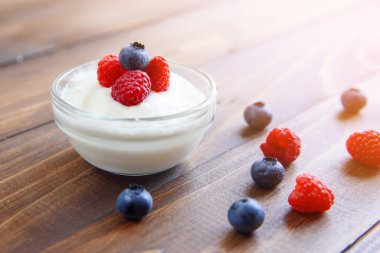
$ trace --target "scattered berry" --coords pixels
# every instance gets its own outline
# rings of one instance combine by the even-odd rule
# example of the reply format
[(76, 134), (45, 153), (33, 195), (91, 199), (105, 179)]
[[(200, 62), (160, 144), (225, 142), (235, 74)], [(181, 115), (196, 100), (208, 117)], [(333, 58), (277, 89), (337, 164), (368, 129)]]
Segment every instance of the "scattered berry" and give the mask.
[(292, 208), (297, 211), (302, 213), (319, 212), (323, 212), (329, 210), (334, 203), (334, 196), (333, 192), (316, 177), (313, 175), (305, 173), (306, 174), (299, 175), (296, 179), (296, 184), (295, 188), (289, 196), (288, 201)]
[(267, 125), (269, 125), (272, 119), (272, 114), (270, 110), (266, 104), (262, 102), (257, 102), (245, 108), (244, 115), (245, 121), (247, 122), (250, 127), (256, 130), (260, 130), (264, 129)]
[(228, 211), (228, 219), (231, 225), (238, 231), (242, 233), (250, 233), (257, 229), (263, 224), (265, 218), (265, 214), (263, 209), (259, 203), (255, 200), (250, 198), (245, 198), (237, 201), (232, 204)]
[(342, 94), (341, 99), (343, 106), (347, 112), (354, 113), (358, 112), (361, 109), (366, 105), (367, 101), (365, 96), (360, 90), (353, 88), (347, 90)]
[(380, 133), (376, 131), (372, 130), (361, 132), (357, 132), (351, 135), (346, 142), (346, 146), (348, 151), (353, 159), (365, 165), (372, 167), (380, 167)]
[(119, 78), (112, 87), (111, 95), (115, 101), (119, 102), (124, 105), (129, 106), (136, 105), (140, 103), (148, 96), (150, 92), (151, 86), (150, 80), (148, 76), (145, 72), (138, 70), (134, 70), (132, 71), (128, 71)]
[(285, 174), (285, 170), (281, 163), (277, 161), (277, 159), (276, 158), (272, 158), (266, 157), (259, 161), (255, 161), (252, 166), (251, 169), (251, 174), (252, 178), (258, 186), (265, 188), (273, 188), (279, 184), (283, 179)]
[(134, 184), (130, 186), (126, 189), (120, 193), (117, 199), (117, 208), (126, 218), (134, 220), (140, 220), (152, 210), (153, 200), (151, 195), (143, 186)]
[(279, 160), (283, 166), (287, 166), (297, 159), (300, 154), (301, 146), (301, 141), (299, 137), (286, 128), (279, 129), (275, 127), (269, 134), (266, 139), (266, 142), (261, 144), (260, 147), (263, 153), (266, 157), (270, 157), (277, 158), (278, 162)]
[(126, 71), (120, 64), (118, 56), (110, 54), (103, 57), (98, 63), (97, 75), (98, 79), (100, 85), (107, 88), (112, 86), (118, 78), (126, 72)]
[(149, 64), (145, 70), (148, 74), (151, 80), (152, 84), (152, 90), (158, 92), (165, 91), (168, 89), (170, 82), (170, 71), (169, 66), (167, 62), (163, 57), (157, 56), (153, 58), (152, 58)]
[(119, 56), (120, 62), (123, 67), (128, 70), (144, 70), (147, 66), (149, 62), (149, 57), (147, 53), (143, 44), (136, 42), (133, 43), (128, 46), (121, 49)]

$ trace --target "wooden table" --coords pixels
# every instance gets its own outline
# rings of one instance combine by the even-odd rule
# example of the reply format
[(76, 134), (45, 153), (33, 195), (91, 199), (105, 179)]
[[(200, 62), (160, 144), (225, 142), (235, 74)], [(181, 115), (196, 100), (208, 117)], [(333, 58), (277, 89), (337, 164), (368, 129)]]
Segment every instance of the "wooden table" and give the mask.
[[(0, 208), (0, 252), (7, 252), (295, 252), (380, 252), (380, 170), (367, 168), (352, 161), (345, 149), (345, 141), (352, 132), (370, 129), (380, 130), (380, 2), (372, 0), (287, 0), (252, 1), (240, 0), (180, 1), (176, 0), (136, 1), (67, 0), (63, 1), (33, 0), (5, 0), (0, 3)], [(215, 123), (194, 153), (182, 164), (164, 173), (143, 177), (122, 177), (99, 171), (79, 157), (53, 121), (49, 89), (54, 78), (65, 69), (110, 53), (118, 53), (121, 47), (132, 41), (144, 41), (151, 55), (159, 55), (206, 70), (218, 83), (218, 105)], [(273, 127), (289, 127), (301, 137), (303, 146), (300, 158), (286, 170), (286, 179), (275, 189), (270, 191), (257, 188), (249, 176), (250, 164), (262, 156), (259, 145)], [(295, 183), (296, 175), (309, 171), (320, 178), (335, 191), (336, 203), (329, 212), (319, 215), (303, 215), (292, 211), (287, 202), (287, 198)], [(226, 218), (227, 209), (233, 201), (246, 196), (256, 198), (266, 210), (266, 222), (253, 236), (244, 236), (233, 231)], [(126, 221), (115, 209), (115, 200), (119, 192), (131, 183), (140, 183), (150, 190), (154, 198), (154, 211), (140, 223)], [(267, 101), (274, 113), (274, 121), (265, 131), (255, 132), (247, 128), (242, 116), (245, 106), (257, 100)], [(340, 92), (351, 86), (359, 87), (368, 95), (369, 104), (358, 116), (343, 114), (339, 98)]]

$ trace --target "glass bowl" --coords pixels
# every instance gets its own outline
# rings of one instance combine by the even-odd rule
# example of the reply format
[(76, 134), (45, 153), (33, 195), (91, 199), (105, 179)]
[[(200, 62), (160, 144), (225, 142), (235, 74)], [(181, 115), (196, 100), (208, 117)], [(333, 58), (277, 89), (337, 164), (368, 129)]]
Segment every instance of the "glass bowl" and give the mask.
[(132, 175), (146, 175), (160, 172), (171, 168), (183, 161), (197, 147), (205, 133), (211, 125), (214, 119), (216, 104), (216, 84), (207, 73), (169, 61), (171, 71), (183, 76), (202, 91), (207, 97), (199, 104), (185, 111), (165, 116), (144, 118), (111, 117), (106, 115), (96, 115), (72, 106), (62, 99), (62, 94), (68, 87), (70, 78), (76, 71), (85, 69), (96, 70), (97, 61), (92, 61), (65, 71), (54, 80), (51, 90), (53, 114), (56, 124), (67, 136), (71, 144), (80, 156), (93, 165), (101, 169), (115, 174)]

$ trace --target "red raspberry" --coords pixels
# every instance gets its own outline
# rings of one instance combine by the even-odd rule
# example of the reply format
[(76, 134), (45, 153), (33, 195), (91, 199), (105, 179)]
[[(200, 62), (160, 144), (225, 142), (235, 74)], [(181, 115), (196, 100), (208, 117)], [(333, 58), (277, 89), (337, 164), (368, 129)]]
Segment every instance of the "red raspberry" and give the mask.
[(300, 154), (301, 145), (301, 141), (299, 137), (286, 128), (281, 129), (275, 128), (269, 134), (266, 139), (266, 142), (261, 144), (260, 147), (264, 155), (267, 157), (277, 158), (278, 162), (279, 160), (283, 166), (287, 166), (297, 159)]
[(112, 87), (111, 94), (114, 100), (128, 106), (136, 105), (140, 103), (149, 95), (151, 88), (151, 83), (149, 78), (147, 74), (140, 70), (134, 70), (132, 71), (128, 71), (119, 78)]
[(296, 179), (296, 184), (295, 188), (289, 196), (288, 201), (292, 208), (297, 211), (302, 213), (319, 212), (323, 212), (329, 210), (334, 203), (334, 195), (332, 191), (321, 181), (313, 175), (305, 173), (306, 174), (299, 175)]
[(348, 151), (353, 159), (365, 165), (372, 167), (376, 167), (380, 168), (380, 133), (376, 131), (372, 130), (361, 132), (357, 132), (351, 135), (346, 142), (346, 146)]
[(120, 76), (124, 74), (127, 70), (124, 69), (120, 64), (118, 56), (110, 54), (105, 56), (98, 62), (98, 66), (97, 73), (99, 84), (104, 87), (111, 87)]
[(170, 71), (169, 66), (167, 62), (163, 57), (157, 56), (153, 58), (152, 58), (149, 63), (146, 69), (145, 70), (148, 74), (151, 80), (152, 84), (152, 90), (158, 92), (165, 91), (168, 89), (170, 81)]

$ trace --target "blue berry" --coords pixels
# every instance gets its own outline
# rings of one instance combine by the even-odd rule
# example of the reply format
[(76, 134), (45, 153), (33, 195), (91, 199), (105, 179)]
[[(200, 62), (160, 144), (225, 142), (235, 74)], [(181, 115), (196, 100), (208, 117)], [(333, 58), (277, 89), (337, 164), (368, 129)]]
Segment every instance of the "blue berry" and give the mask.
[(285, 174), (285, 170), (283, 166), (280, 162), (278, 162), (276, 158), (272, 158), (266, 157), (259, 161), (255, 161), (252, 166), (251, 169), (251, 174), (252, 178), (257, 185), (264, 188), (273, 188), (279, 184), (283, 179)]
[(272, 120), (272, 114), (270, 109), (265, 103), (261, 102), (257, 102), (253, 104), (248, 106), (244, 111), (244, 118), (247, 123), (252, 129), (256, 130), (260, 130), (264, 129), (267, 125), (269, 125)]
[(134, 184), (129, 186), (129, 187), (120, 193), (117, 199), (117, 208), (126, 218), (134, 220), (140, 220), (151, 211), (153, 204), (153, 200), (151, 195), (143, 186)]
[(125, 69), (130, 70), (144, 70), (147, 66), (148, 65), (150, 60), (144, 45), (140, 43), (136, 42), (133, 43), (128, 46), (123, 48), (122, 49), (119, 54), (119, 59), (120, 63)]
[(255, 200), (250, 198), (245, 198), (237, 201), (232, 204), (228, 211), (228, 219), (231, 225), (238, 231), (242, 233), (250, 233), (254, 231), (258, 228), (263, 224), (265, 218), (265, 214), (263, 209), (259, 203)]

